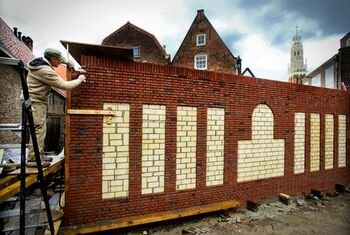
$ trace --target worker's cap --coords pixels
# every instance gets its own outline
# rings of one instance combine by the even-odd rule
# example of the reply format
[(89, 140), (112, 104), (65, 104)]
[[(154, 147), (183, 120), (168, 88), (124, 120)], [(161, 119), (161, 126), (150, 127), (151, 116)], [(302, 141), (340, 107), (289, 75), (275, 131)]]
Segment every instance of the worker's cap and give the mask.
[(49, 48), (45, 50), (44, 55), (45, 58), (49, 58), (53, 57), (57, 58), (60, 62), (60, 63), (67, 64), (68, 62), (68, 60), (64, 57), (62, 55), (60, 51), (56, 49), (52, 48)]

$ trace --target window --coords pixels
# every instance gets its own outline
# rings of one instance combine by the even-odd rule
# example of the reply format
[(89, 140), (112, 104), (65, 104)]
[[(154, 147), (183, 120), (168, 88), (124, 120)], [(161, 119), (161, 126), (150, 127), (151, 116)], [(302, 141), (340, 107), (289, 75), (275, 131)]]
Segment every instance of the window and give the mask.
[(135, 58), (139, 58), (140, 56), (140, 45), (132, 45), (133, 53), (133, 57)]
[(332, 67), (327, 68), (325, 72), (325, 87), (328, 88), (335, 88), (334, 71), (334, 66), (330, 66)]
[(194, 68), (197, 69), (203, 70), (207, 69), (207, 55), (196, 55), (194, 61), (194, 66), (195, 64)]
[(197, 34), (196, 41), (196, 45), (198, 46), (202, 46), (206, 44), (205, 38), (205, 34), (199, 34), (198, 36)]
[(312, 86), (316, 86), (320, 87), (321, 85), (321, 76), (319, 73), (318, 75), (312, 78), (311, 84)]

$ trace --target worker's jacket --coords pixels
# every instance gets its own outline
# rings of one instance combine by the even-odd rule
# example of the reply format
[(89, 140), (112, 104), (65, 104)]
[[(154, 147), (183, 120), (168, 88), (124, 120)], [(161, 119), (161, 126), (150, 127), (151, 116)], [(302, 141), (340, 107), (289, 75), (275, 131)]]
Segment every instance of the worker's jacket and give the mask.
[(28, 88), (30, 96), (31, 101), (35, 102), (44, 103), (46, 104), (50, 89), (53, 87), (61, 89), (66, 90), (72, 89), (76, 87), (82, 82), (78, 79), (70, 81), (66, 81), (62, 78), (55, 72), (53, 68), (47, 60), (42, 58), (36, 58), (28, 64), (29, 74), (28, 72), (27, 80)]

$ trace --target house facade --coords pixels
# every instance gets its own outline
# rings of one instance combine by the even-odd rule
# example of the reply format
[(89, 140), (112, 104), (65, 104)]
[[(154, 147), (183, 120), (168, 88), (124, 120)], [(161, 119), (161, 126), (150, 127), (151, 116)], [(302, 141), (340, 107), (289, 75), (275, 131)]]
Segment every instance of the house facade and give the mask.
[(306, 78), (304, 79), (303, 84), (309, 85), (329, 88), (336, 89), (341, 89), (341, 84), (344, 83), (344, 86), (348, 89), (350, 89), (350, 31), (340, 41), (340, 47), (337, 54), (330, 58), (325, 62), (308, 74)]
[(236, 67), (237, 58), (233, 55), (214, 28), (204, 13), (204, 10), (198, 10), (197, 14), (173, 60), (171, 65), (182, 67), (193, 68), (201, 70), (209, 70), (237, 74)]
[(127, 23), (108, 36), (102, 41), (102, 45), (107, 46), (113, 46), (131, 48), (133, 49), (134, 61), (143, 62), (153, 63), (158, 64), (169, 64), (170, 57), (165, 50), (165, 46), (161, 46), (161, 45), (154, 35), (136, 26), (128, 21)]

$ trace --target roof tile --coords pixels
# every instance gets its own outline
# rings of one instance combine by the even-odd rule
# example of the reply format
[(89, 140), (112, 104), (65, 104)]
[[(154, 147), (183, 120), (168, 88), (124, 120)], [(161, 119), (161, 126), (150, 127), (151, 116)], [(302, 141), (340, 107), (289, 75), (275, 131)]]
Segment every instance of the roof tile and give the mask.
[(4, 22), (2, 18), (0, 18), (0, 45), (1, 45), (14, 57), (18, 59), (20, 59), (25, 63), (27, 63), (31, 61), (34, 57), (34, 55), (28, 47), (21, 41), (15, 36), (11, 28)]

